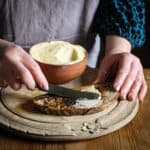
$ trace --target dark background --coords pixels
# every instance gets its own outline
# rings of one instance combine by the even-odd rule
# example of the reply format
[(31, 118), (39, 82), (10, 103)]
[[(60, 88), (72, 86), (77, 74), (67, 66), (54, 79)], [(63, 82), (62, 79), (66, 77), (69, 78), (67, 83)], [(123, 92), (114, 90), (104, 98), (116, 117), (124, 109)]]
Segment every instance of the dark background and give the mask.
[(146, 42), (144, 46), (142, 48), (134, 49), (132, 52), (140, 58), (144, 68), (150, 68), (150, 0), (145, 0), (146, 6), (146, 27), (145, 25), (146, 31)]
[[(144, 45), (142, 46), (144, 47), (134, 49), (133, 48), (132, 53), (139, 57), (144, 68), (150, 68), (150, 0), (143, 0), (145, 1), (146, 9), (146, 23), (145, 27), (146, 35), (146, 40)], [(99, 60), (98, 58), (99, 61), (97, 63), (97, 67), (99, 66), (100, 62), (102, 59), (104, 55), (104, 41), (101, 41), (101, 52), (99, 56)]]

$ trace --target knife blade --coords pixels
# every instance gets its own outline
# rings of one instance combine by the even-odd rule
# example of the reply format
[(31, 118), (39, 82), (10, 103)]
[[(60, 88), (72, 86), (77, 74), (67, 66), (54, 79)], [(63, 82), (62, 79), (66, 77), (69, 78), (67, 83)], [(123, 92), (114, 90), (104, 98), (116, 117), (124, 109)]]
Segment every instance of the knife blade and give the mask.
[(60, 96), (73, 99), (84, 98), (91, 99), (95, 99), (99, 98), (99, 95), (95, 93), (90, 92), (82, 91), (71, 89), (57, 85), (53, 84), (49, 84), (49, 88), (47, 92), (50, 94), (58, 96)]

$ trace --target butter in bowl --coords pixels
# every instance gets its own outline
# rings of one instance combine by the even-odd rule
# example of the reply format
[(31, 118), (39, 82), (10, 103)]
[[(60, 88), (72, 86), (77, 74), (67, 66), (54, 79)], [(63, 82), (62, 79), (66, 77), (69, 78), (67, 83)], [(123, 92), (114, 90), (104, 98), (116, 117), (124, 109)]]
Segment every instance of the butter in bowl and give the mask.
[(32, 56), (34, 60), (38, 62), (49, 83), (60, 84), (62, 84), (70, 81), (80, 76), (85, 70), (87, 62), (87, 55), (88, 55), (85, 49), (79, 45), (75, 45), (68, 42), (60, 41), (50, 41), (52, 42), (47, 42), (39, 43), (31, 47), (29, 51), (30, 55)]

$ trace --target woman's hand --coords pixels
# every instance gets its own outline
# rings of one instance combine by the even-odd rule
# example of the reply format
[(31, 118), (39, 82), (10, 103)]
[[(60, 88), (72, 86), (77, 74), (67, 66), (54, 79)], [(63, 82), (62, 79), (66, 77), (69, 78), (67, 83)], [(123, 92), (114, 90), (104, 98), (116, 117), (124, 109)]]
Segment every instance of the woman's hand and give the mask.
[(31, 57), (31, 56), (26, 53), (21, 47), (12, 43), (1, 40), (0, 43), (1, 44), (0, 51), (0, 86), (1, 86), (5, 87), (9, 85), (14, 89), (16, 89), (16, 90), (20, 88), (22, 83), (25, 84), (28, 89), (34, 89), (36, 84), (37, 83), (41, 88), (46, 89), (48, 88), (48, 84), (46, 79), (39, 66)]
[(120, 97), (121, 99), (125, 99), (127, 98), (130, 100), (132, 100), (138, 97), (140, 101), (143, 101), (147, 91), (147, 85), (144, 77), (143, 70), (140, 60), (129, 52), (125, 52), (121, 53), (117, 53), (106, 55), (105, 56), (103, 59), (99, 68), (99, 71), (96, 78), (95, 83), (99, 82), (103, 82), (107, 80), (109, 76), (114, 76), (113, 86), (115, 90), (120, 92)]

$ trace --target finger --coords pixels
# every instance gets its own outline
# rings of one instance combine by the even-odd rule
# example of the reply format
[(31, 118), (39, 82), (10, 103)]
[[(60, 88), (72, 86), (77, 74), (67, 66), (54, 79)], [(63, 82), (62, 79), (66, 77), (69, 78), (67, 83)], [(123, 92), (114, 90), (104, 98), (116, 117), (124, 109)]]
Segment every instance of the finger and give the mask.
[(43, 89), (47, 90), (48, 88), (48, 83), (46, 78), (41, 70), (40, 66), (33, 60), (30, 58), (29, 57), (28, 61), (24, 62), (24, 65), (29, 69), (32, 74), (32, 75), (39, 86)]
[(109, 59), (109, 63), (107, 59), (103, 59), (103, 61), (102, 61), (100, 66), (99, 69), (98, 73), (94, 82), (95, 83), (100, 83), (104, 82), (107, 78), (111, 67), (113, 62), (113, 60), (111, 59)]
[(11, 89), (12, 88), (15, 90), (19, 90), (20, 89), (22, 84), (21, 79), (17, 79), (18, 76), (14, 76), (14, 80), (11, 84), (10, 82)]
[(132, 86), (128, 95), (129, 100), (133, 100), (137, 98), (138, 96), (138, 94), (140, 90), (142, 83), (142, 74), (138, 73), (136, 78)]
[[(10, 72), (8, 72), (8, 76), (6, 78), (8, 83), (12, 89), (17, 90), (19, 89), (20, 85), (19, 84), (21, 83), (17, 82), (17, 81), (14, 75), (15, 74), (10, 74)], [(13, 71), (14, 71), (14, 70), (13, 69)]]
[(20, 83), (16, 81), (17, 82), (10, 83), (10, 87), (15, 90), (19, 90), (21, 87), (21, 83)]
[(26, 86), (27, 88), (33, 90), (35, 87), (35, 83), (34, 78), (33, 78), (31, 73), (30, 72), (23, 64), (19, 64), (18, 66), (17, 64), (17, 70), (20, 77), (22, 81)]
[(108, 75), (107, 76), (108, 72), (107, 71), (100, 69), (98, 70), (100, 70), (97, 75), (95, 80), (94, 81), (95, 85), (97, 83), (101, 83), (105, 81)]
[(6, 71), (7, 73), (5, 75), (5, 80), (3, 81), (7, 80), (6, 84), (8, 85), (9, 84), (11, 88), (16, 89), (14, 90), (18, 90), (20, 87), (20, 83), (21, 85), (20, 80), (16, 79), (16, 73), (17, 75), (16, 71), (17, 73), (16, 68), (14, 65), (11, 65), (11, 67), (10, 65)]
[(142, 103), (147, 92), (147, 85), (145, 81), (146, 80), (144, 80), (141, 87), (139, 94), (139, 99)]
[(124, 81), (124, 82), (121, 87), (120, 90), (120, 98), (122, 99), (126, 99), (126, 97), (134, 82), (137, 75), (138, 69), (137, 64), (133, 62), (131, 65), (130, 71), (129, 71), (128, 75), (127, 75), (125, 80)]
[[(9, 86), (13, 88), (13, 86), (12, 86), (15, 81), (15, 79), (12, 73), (10, 68), (12, 67), (10, 67), (6, 70), (5, 71), (2, 75), (3, 80), (4, 79), (2, 84), (11, 85)], [(4, 82), (5, 80), (5, 84)], [(7, 72), (7, 73), (6, 74), (6, 72)], [(4, 87), (4, 86), (3, 85), (3, 87)]]
[(4, 80), (0, 79), (0, 87), (4, 87), (4, 88), (8, 86), (8, 83)]
[(125, 57), (121, 57), (119, 62), (118, 69), (115, 80), (114, 81), (113, 86), (116, 91), (119, 91), (124, 82), (126, 78), (129, 73), (132, 61), (133, 60), (129, 57), (128, 56), (128, 55), (123, 56)]

